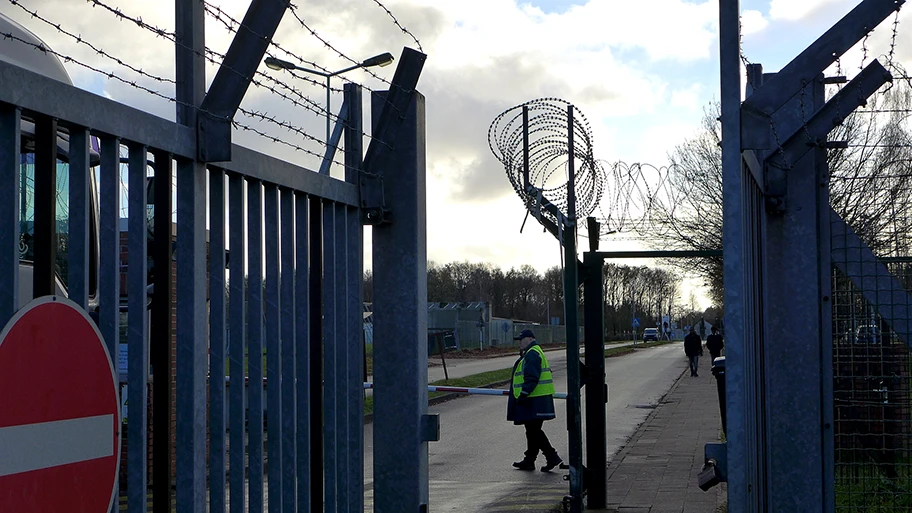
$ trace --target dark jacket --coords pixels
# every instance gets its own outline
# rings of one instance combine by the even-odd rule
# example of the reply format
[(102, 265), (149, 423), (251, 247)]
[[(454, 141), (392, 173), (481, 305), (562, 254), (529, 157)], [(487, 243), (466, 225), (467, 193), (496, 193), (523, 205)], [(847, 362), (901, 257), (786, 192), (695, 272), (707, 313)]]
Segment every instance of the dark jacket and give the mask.
[(703, 353), (702, 348), (702, 340), (700, 336), (694, 332), (687, 335), (684, 340), (684, 349), (685, 353), (688, 357), (700, 355)]
[[(550, 420), (555, 418), (555, 409), (552, 395), (532, 397), (514, 398), (511, 387), (511, 392), (508, 396), (507, 415), (507, 420), (512, 421), (516, 424), (523, 424), (530, 420)], [(521, 361), (525, 360), (523, 366), (523, 392), (528, 396), (538, 383), (541, 373), (542, 361), (537, 352), (528, 350), (538, 343), (533, 341), (527, 350), (521, 352), (520, 356), (514, 364), (511, 376), (515, 373), (517, 367)]]
[(707, 337), (706, 346), (710, 353), (714, 355), (719, 355), (723, 349), (724, 345), (722, 337), (720, 334), (716, 333), (717, 334), (711, 334)]

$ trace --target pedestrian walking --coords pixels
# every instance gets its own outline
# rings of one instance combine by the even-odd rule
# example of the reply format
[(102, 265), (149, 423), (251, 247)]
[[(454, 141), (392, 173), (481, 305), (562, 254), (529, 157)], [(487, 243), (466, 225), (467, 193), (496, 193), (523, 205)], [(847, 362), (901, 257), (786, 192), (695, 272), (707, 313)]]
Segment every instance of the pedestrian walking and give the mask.
[(720, 356), (724, 345), (722, 336), (716, 326), (711, 326), (711, 334), (707, 337), (706, 344), (706, 348), (710, 353), (712, 361), (713, 361)]
[(689, 360), (690, 365), (691, 377), (698, 377), (698, 365), (699, 357), (703, 355), (702, 340), (700, 336), (696, 333), (695, 328), (691, 325), (689, 333), (685, 338), (684, 343), (684, 351)]
[(545, 456), (546, 464), (540, 470), (547, 473), (561, 464), (562, 460), (542, 429), (543, 422), (556, 418), (553, 397), (555, 390), (551, 370), (544, 352), (538, 344), (532, 331), (525, 329), (513, 340), (519, 340), (520, 348), (520, 355), (513, 367), (512, 393), (508, 397), (507, 420), (525, 427), (527, 447), (524, 458), (511, 465), (520, 470), (534, 470), (537, 457), (540, 451)]

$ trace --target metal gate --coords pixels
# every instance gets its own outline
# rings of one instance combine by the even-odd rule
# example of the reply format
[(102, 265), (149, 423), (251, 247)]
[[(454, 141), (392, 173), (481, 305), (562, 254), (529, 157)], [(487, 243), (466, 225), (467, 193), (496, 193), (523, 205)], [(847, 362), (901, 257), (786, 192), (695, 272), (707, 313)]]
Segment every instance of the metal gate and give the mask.
[[(829, 511), (882, 506), (874, 492), (903, 495), (907, 453), (901, 450), (908, 443), (909, 417), (909, 295), (897, 275), (892, 273), (831, 203), (834, 176), (828, 166), (828, 153), (849, 148), (853, 142), (835, 141), (830, 132), (897, 75), (891, 52), (884, 63), (872, 58), (850, 81), (841, 75), (824, 77), (823, 73), (859, 41), (863, 45), (872, 29), (900, 9), (902, 1), (865, 0), (777, 73), (764, 73), (760, 65), (748, 63), (740, 50), (739, 1), (720, 3), (723, 155), (725, 304), (727, 337), (727, 442), (724, 449), (708, 446), (706, 455), (725, 462), (728, 481), (728, 511)], [(872, 485), (888, 458), (892, 460), (883, 488)], [(747, 98), (742, 101), (741, 64), (747, 68)], [(838, 90), (827, 96), (826, 85), (838, 85)], [(892, 25), (894, 42), (899, 19)]]
[[(19, 310), (21, 155), (34, 152), (34, 297), (56, 293), (58, 239), (65, 238), (68, 297), (95, 314), (110, 355), (126, 347), (129, 418), (124, 426), (127, 445), (125, 489), (118, 494), (129, 512), (170, 511), (175, 500), (177, 511), (363, 511), (363, 343), (362, 332), (363, 224), (373, 224), (375, 337), (397, 341), (375, 349), (375, 503), (377, 511), (417, 511), (427, 504), (427, 441), (434, 439), (435, 418), (427, 416), (425, 313), (424, 99), (415, 89), (425, 55), (405, 48), (388, 92), (373, 92), (373, 135), (364, 156), (360, 86), (348, 83), (331, 151), (344, 139), (344, 180), (229, 143), (232, 117), (269, 40), (252, 34), (272, 34), (288, 3), (256, 0), (209, 91), (204, 90), (203, 1), (176, 0), (177, 124), (0, 61), (0, 248), (0, 324)], [(56, 211), (55, 188), (62, 179), (68, 180), (66, 214)], [(121, 179), (128, 181), (126, 203), (121, 205)], [(126, 290), (120, 290), (122, 263), (126, 263)], [(34, 123), (34, 136), (26, 136), (21, 127)], [(128, 218), (125, 238), (121, 238), (123, 210)], [(126, 335), (121, 337), (122, 312), (127, 314)]]

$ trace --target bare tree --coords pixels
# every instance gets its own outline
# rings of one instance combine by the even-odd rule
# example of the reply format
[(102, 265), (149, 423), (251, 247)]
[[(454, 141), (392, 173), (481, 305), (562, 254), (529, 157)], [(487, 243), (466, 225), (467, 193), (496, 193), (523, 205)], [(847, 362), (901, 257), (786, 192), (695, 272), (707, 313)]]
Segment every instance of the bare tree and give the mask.
[[(910, 105), (912, 101), (909, 84), (900, 82), (874, 96), (865, 108), (853, 111), (830, 135), (830, 139), (848, 141), (848, 148), (828, 150), (831, 205), (877, 254), (902, 254), (909, 250), (908, 234), (912, 226), (912, 195), (909, 190), (912, 179), (912, 134), (909, 127)], [(658, 191), (649, 198), (648, 222), (637, 227), (656, 245), (664, 249), (712, 250), (722, 248), (722, 185), (720, 105), (717, 101), (705, 109), (700, 133), (673, 149), (669, 157), (671, 163)], [(710, 299), (717, 305), (722, 305), (724, 292), (721, 256), (667, 262), (703, 277)]]

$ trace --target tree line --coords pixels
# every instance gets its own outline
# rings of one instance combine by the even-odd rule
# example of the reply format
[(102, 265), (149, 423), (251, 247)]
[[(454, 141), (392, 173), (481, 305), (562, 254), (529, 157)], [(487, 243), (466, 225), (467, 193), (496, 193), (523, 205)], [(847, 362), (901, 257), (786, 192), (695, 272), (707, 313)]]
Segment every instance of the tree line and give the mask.
[[(550, 319), (557, 318), (559, 324), (563, 324), (564, 312), (563, 274), (560, 267), (554, 266), (541, 273), (528, 264), (505, 271), (496, 265), (463, 261), (444, 264), (428, 263), (427, 274), (428, 302), (465, 302), (482, 301), (490, 304), (492, 316), (548, 325)], [(697, 321), (707, 313), (700, 311), (693, 293), (682, 303), (682, 278), (678, 273), (662, 268), (621, 265), (607, 263), (603, 268), (604, 312), (607, 335), (630, 332), (633, 317), (641, 318), (641, 327), (655, 326), (665, 314), (683, 325)], [(367, 270), (364, 275), (364, 296), (366, 302), (373, 302), (372, 272)], [(580, 286), (579, 303), (582, 311), (583, 298)], [(712, 313), (713, 320), (719, 313)]]

